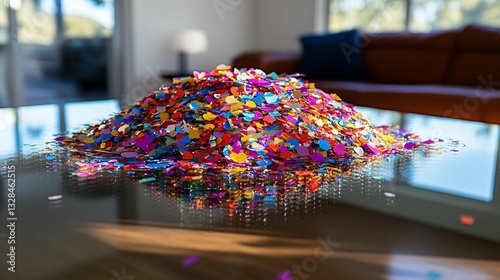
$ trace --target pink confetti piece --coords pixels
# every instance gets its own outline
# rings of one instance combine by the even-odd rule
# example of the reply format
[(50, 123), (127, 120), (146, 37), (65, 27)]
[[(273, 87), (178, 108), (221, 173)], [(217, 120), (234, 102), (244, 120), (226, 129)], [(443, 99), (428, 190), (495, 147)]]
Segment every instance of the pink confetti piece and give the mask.
[(339, 155), (344, 155), (345, 153), (345, 145), (344, 145), (340, 143), (334, 146), (334, 152)]

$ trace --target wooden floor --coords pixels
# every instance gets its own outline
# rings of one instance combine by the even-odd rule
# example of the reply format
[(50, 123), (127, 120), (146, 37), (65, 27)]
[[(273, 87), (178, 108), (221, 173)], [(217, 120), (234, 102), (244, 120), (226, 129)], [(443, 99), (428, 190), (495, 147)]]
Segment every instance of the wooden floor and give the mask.
[[(474, 279), (500, 279), (500, 245), (468, 236), (431, 227), (337, 203), (303, 219), (298, 218), (278, 227), (269, 226), (265, 231), (239, 230), (218, 228), (216, 224), (211, 230), (201, 227), (134, 223), (112, 224), (91, 222), (74, 224), (74, 230), (83, 236), (80, 242), (69, 245), (64, 241), (50, 245), (53, 253), (70, 251), (76, 259), (80, 255), (87, 255), (76, 263), (64, 265), (66, 259), (60, 258), (61, 266), (40, 278), (35, 275), (29, 279), (117, 279), (287, 279), (427, 279), (431, 280)], [(42, 259), (37, 263), (23, 265), (29, 267), (50, 266), (50, 260)]]

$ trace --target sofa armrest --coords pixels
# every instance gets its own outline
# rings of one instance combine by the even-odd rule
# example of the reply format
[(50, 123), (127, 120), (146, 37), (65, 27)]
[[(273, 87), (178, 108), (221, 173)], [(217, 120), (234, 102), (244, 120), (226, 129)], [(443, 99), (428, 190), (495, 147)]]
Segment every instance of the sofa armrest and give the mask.
[(299, 53), (291, 52), (276, 52), (259, 51), (255, 52), (247, 52), (240, 55), (236, 57), (233, 61), (233, 67), (240, 68), (255, 68), (260, 69), (267, 73), (275, 72), (279, 74), (284, 73), (292, 74), (298, 72), (299, 65), (300, 55)]

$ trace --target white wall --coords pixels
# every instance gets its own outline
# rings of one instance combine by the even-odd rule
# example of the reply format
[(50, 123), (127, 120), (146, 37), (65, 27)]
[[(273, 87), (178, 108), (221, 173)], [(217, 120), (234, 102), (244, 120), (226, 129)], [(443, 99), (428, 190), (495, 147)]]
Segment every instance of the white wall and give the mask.
[(138, 99), (145, 93), (157, 89), (163, 82), (157, 73), (161, 70), (176, 70), (177, 64), (175, 52), (169, 48), (169, 38), (178, 30), (188, 28), (197, 28), (205, 30), (208, 35), (209, 44), (207, 53), (188, 55), (188, 67), (190, 71), (197, 70), (210, 70), (222, 63), (229, 64), (236, 55), (246, 50), (255, 49), (256, 45), (255, 0), (131, 0), (131, 32), (129, 40), (132, 45), (131, 76), (125, 87), (125, 93), (128, 99), (125, 104)]
[(320, 32), (325, 29), (326, 15), (325, 9), (326, 5), (326, 0), (257, 0), (257, 14), (258, 18), (257, 33), (257, 48), (267, 50), (291, 50), (296, 51), (300, 50), (300, 44), (299, 39), (300, 35), (316, 32)]

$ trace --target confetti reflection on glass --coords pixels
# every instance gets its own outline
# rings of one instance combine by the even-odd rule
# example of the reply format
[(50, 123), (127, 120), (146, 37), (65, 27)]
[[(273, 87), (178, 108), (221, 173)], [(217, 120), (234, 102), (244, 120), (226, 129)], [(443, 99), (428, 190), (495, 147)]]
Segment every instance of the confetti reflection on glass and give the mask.
[(191, 256), (187, 256), (183, 261), (183, 266), (185, 267), (189, 267), (195, 264), (200, 260), (200, 256), (196, 255), (189, 255)]

